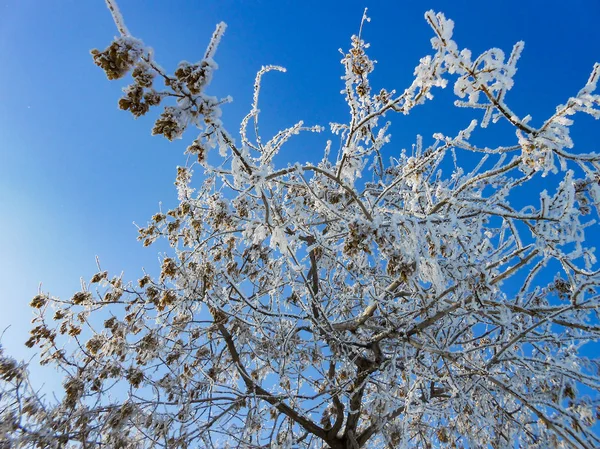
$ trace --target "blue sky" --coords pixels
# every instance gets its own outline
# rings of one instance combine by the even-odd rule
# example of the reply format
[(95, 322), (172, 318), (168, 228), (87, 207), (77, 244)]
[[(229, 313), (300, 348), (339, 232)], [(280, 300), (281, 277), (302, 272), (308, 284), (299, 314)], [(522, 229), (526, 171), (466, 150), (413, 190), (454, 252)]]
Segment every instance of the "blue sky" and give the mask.
[[(89, 49), (106, 47), (117, 32), (102, 0), (10, 0), (0, 3), (0, 283), (0, 330), (11, 325), (2, 342), (17, 357), (30, 358), (24, 346), (31, 316), (28, 304), (40, 284), (54, 295), (67, 297), (78, 290), (80, 275), (87, 279), (96, 271), (95, 255), (99, 256), (103, 268), (115, 273), (125, 270), (125, 279), (138, 279), (142, 266), (154, 270), (158, 265), (156, 247), (142, 248), (132, 221), (144, 225), (162, 201), (167, 206), (177, 201), (173, 183), (176, 165), (185, 164), (184, 150), (193, 137), (192, 133), (173, 143), (150, 135), (152, 116), (136, 120), (116, 107), (124, 82), (109, 82), (101, 70), (93, 65)], [(216, 57), (220, 67), (210, 91), (217, 96), (233, 95), (234, 103), (224, 107), (224, 120), (233, 134), (251, 102), (253, 77), (262, 64), (280, 64), (288, 68), (288, 74), (268, 74), (260, 100), (265, 134), (303, 119), (310, 125), (346, 120), (347, 112), (340, 90), (342, 86), (339, 48), (347, 49), (350, 35), (357, 32), (364, 6), (368, 6), (371, 19), (363, 35), (372, 46), (371, 57), (379, 62), (371, 82), (375, 88), (402, 89), (410, 84), (412, 72), (420, 57), (430, 53), (431, 32), (422, 16), (427, 9), (440, 10), (455, 21), (455, 41), (477, 53), (495, 45), (509, 52), (515, 42), (523, 39), (526, 44), (508, 102), (518, 115), (532, 114), (535, 126), (584, 85), (594, 62), (600, 61), (600, 2), (596, 0), (548, 1), (318, 1), (244, 0), (233, 1), (177, 0), (122, 0), (118, 1), (130, 31), (155, 49), (158, 62), (172, 70), (181, 59), (199, 60), (217, 21), (226, 21), (229, 27)], [(392, 151), (409, 148), (418, 132), (428, 137), (436, 131), (452, 134), (476, 117), (472, 112), (451, 110), (451, 90), (408, 117), (393, 117)], [(573, 133), (577, 152), (597, 151), (598, 122), (579, 116)], [(319, 155), (325, 136), (306, 139), (303, 146), (291, 146), (286, 158), (303, 161)], [(503, 141), (513, 142), (512, 132)]]

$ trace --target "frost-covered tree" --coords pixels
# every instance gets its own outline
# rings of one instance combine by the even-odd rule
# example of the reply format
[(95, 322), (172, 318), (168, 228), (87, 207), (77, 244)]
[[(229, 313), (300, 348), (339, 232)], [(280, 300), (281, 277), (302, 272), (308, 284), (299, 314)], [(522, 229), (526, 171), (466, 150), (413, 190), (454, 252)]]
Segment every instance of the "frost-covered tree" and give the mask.
[[(106, 49), (92, 51), (94, 61), (112, 79), (133, 77), (118, 105), (138, 117), (155, 108), (162, 108), (152, 132), (173, 141), (192, 127), (200, 132), (187, 148), (189, 164), (177, 168), (178, 207), (155, 215), (139, 233), (144, 246), (165, 238), (173, 250), (164, 256), (159, 277), (144, 276), (133, 284), (101, 270), (70, 299), (59, 299), (41, 291), (30, 303), (37, 311), (28, 345), (40, 347), (41, 363), (57, 366), (64, 375), (64, 392), (54, 403), (41, 397), (29, 384), (26, 367), (3, 353), (0, 359), (0, 447), (215, 448), (493, 448), (600, 447), (597, 426), (600, 361), (581, 356), (581, 347), (600, 338), (600, 276), (592, 249), (586, 243), (585, 232), (598, 232), (596, 222), (600, 205), (600, 155), (575, 152), (569, 133), (576, 112), (600, 118), (600, 96), (595, 91), (600, 69), (597, 63), (586, 85), (537, 128), (511, 111), (506, 102), (523, 44), (518, 42), (508, 56), (496, 47), (476, 56), (452, 40), (453, 22), (436, 12), (424, 14), (433, 31), (432, 54), (419, 60), (412, 84), (403, 90), (373, 89), (368, 80), (374, 66), (359, 32), (342, 60), (345, 99), (349, 109), (348, 123), (330, 123), (336, 143), (324, 143), (321, 160), (278, 167), (273, 161), (289, 139), (302, 132), (323, 132), (323, 128), (298, 123), (269, 138), (260, 137), (259, 96), (263, 76), (282, 67), (266, 66), (256, 76), (252, 106), (234, 135), (220, 120), (223, 101), (205, 93), (217, 66), (213, 59), (226, 25), (219, 23), (203, 57), (196, 63), (181, 62), (173, 74), (159, 65), (151, 49), (130, 34), (113, 0), (106, 0), (120, 34)], [(459, 107), (472, 108), (478, 118), (454, 136), (418, 137), (410, 154), (390, 147), (387, 119), (410, 112), (452, 82)], [(472, 133), (499, 122), (509, 123), (508, 146), (484, 146), (473, 142)], [(539, 177), (546, 177), (548, 190), (537, 192)], [(519, 206), (525, 190), (533, 204)]]

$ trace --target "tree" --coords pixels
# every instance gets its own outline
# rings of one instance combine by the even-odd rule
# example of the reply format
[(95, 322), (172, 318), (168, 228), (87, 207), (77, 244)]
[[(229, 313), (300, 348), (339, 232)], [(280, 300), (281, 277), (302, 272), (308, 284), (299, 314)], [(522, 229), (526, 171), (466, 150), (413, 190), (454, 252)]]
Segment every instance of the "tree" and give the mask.
[[(302, 132), (321, 132), (322, 128), (299, 123), (263, 140), (259, 131), (259, 95), (263, 76), (282, 67), (266, 66), (257, 73), (251, 110), (241, 123), (239, 143), (220, 121), (222, 101), (205, 93), (217, 66), (213, 59), (226, 25), (219, 23), (203, 58), (197, 63), (181, 62), (172, 75), (156, 63), (152, 50), (130, 34), (113, 0), (106, 0), (120, 34), (104, 51), (92, 50), (94, 61), (112, 79), (133, 76), (118, 105), (138, 117), (161, 105), (163, 109), (152, 131), (173, 141), (191, 127), (201, 132), (186, 150), (193, 162), (177, 169), (178, 207), (155, 215), (139, 233), (144, 246), (164, 237), (174, 250), (163, 258), (160, 277), (143, 276), (135, 285), (101, 270), (70, 299), (59, 299), (41, 291), (30, 303), (37, 313), (28, 345), (40, 347), (42, 364), (53, 364), (64, 372), (64, 395), (54, 403), (44, 400), (28, 382), (26, 366), (3, 353), (0, 359), (1, 447), (95, 447), (136, 448), (241, 447), (246, 448), (539, 447), (593, 448), (600, 445), (594, 426), (599, 416), (600, 361), (581, 355), (583, 345), (600, 337), (600, 272), (585, 239), (585, 228), (595, 227), (600, 203), (600, 155), (571, 152), (570, 117), (579, 111), (600, 118), (600, 95), (594, 94), (600, 71), (597, 63), (586, 85), (537, 128), (511, 111), (505, 101), (523, 44), (517, 42), (508, 58), (497, 48), (475, 57), (452, 40), (453, 22), (431, 11), (424, 16), (433, 30), (433, 54), (420, 59), (411, 85), (403, 91), (374, 90), (368, 82), (374, 66), (360, 32), (342, 59), (349, 122), (330, 126), (341, 142), (336, 156), (329, 140), (319, 162), (278, 166), (272, 161), (289, 139)], [(389, 149), (388, 117), (432, 100), (434, 89), (445, 87), (453, 79), (458, 106), (482, 110), (483, 116), (453, 137), (437, 134), (429, 144), (419, 136), (411, 154)], [(489, 147), (474, 143), (470, 135), (499, 121), (513, 126), (512, 145)], [(538, 178), (549, 175), (556, 192), (539, 191), (539, 205), (514, 206), (523, 189), (536, 190)], [(193, 188), (192, 171), (204, 170), (203, 181)]]

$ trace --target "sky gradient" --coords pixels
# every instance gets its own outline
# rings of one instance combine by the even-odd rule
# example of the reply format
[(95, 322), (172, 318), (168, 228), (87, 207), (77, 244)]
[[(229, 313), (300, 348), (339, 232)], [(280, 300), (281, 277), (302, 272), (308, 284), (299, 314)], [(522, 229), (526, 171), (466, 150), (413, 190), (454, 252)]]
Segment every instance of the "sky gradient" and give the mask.
[[(44, 291), (67, 298), (80, 288), (80, 276), (87, 280), (97, 271), (95, 257), (113, 274), (125, 271), (125, 279), (136, 280), (143, 266), (153, 273), (158, 267), (157, 247), (144, 248), (136, 239), (135, 221), (143, 226), (163, 201), (165, 207), (176, 204), (175, 166), (185, 164), (184, 150), (195, 135), (190, 132), (174, 143), (150, 135), (154, 114), (134, 121), (130, 114), (118, 110), (117, 101), (127, 81), (108, 82), (103, 72), (93, 64), (89, 49), (106, 47), (117, 33), (103, 0), (7, 0), (0, 7), (0, 208), (0, 330), (10, 326), (1, 341), (15, 357), (28, 359), (33, 353), (24, 347), (32, 314), (27, 305), (42, 283)], [(223, 107), (223, 120), (233, 135), (250, 105), (255, 72), (264, 64), (280, 64), (288, 69), (287, 74), (268, 74), (264, 83), (261, 100), (263, 131), (267, 136), (302, 119), (309, 125), (326, 125), (332, 121), (345, 122), (348, 113), (343, 99), (339, 48), (348, 48), (350, 35), (356, 33), (365, 5), (372, 20), (364, 30), (364, 39), (371, 44), (370, 57), (378, 61), (372, 80), (372, 87), (402, 90), (409, 85), (419, 58), (432, 53), (429, 41), (432, 33), (422, 16), (427, 9), (439, 10), (455, 21), (455, 41), (477, 53), (494, 46), (509, 53), (515, 41), (526, 41), (508, 103), (519, 116), (531, 115), (536, 126), (585, 84), (594, 62), (600, 61), (600, 1), (475, 1), (304, 1), (250, 0), (226, 1), (182, 0), (119, 0), (119, 5), (131, 33), (153, 47), (160, 65), (172, 71), (180, 60), (199, 60), (217, 21), (226, 21), (228, 29), (215, 58), (219, 67), (208, 93), (222, 97), (231, 94), (235, 103)], [(418, 133), (429, 139), (436, 130), (453, 135), (473, 118), (481, 119), (475, 112), (451, 109), (451, 88), (407, 117), (393, 117), (391, 152), (410, 147)], [(588, 117), (576, 117), (573, 135), (577, 152), (600, 151), (597, 141), (599, 124)], [(304, 161), (320, 155), (327, 135), (308, 138), (288, 148), (287, 161)], [(514, 141), (513, 132), (490, 136), (500, 144)]]

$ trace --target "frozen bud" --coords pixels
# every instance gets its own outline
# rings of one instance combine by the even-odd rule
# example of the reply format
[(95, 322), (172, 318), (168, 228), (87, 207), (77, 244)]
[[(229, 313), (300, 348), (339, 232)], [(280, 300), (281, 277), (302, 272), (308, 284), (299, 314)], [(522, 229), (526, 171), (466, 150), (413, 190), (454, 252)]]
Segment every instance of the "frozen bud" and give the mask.
[(76, 305), (80, 305), (84, 303), (92, 300), (92, 294), (89, 292), (77, 292), (71, 299), (72, 303)]
[(179, 81), (184, 82), (189, 90), (191, 94), (198, 94), (207, 83), (211, 68), (210, 64), (206, 61), (195, 64), (183, 61), (179, 66), (175, 72), (175, 75)]
[(106, 271), (102, 272), (95, 273), (91, 280), (90, 282), (93, 283), (97, 283), (104, 279), (106, 279), (108, 275), (108, 272)]
[(30, 306), (37, 309), (41, 308), (45, 305), (47, 301), (47, 297), (45, 295), (39, 294), (34, 297), (30, 303)]
[(149, 105), (143, 101), (144, 97), (144, 91), (142, 87), (136, 84), (133, 84), (124, 89), (125, 94), (126, 95), (119, 100), (119, 105), (120, 109), (125, 110), (129, 110), (135, 117), (139, 117), (145, 114), (149, 109)]
[(11, 358), (7, 357), (0, 357), (0, 379), (9, 382), (16, 378), (21, 378), (21, 369), (15, 360)]
[(144, 378), (143, 372), (138, 368), (131, 367), (128, 371), (126, 375), (126, 378), (128, 381), (134, 388), (138, 388), (142, 382)]
[(153, 90), (148, 90), (144, 95), (144, 99), (146, 103), (150, 106), (154, 106), (160, 104), (162, 98), (160, 94)]
[(206, 149), (198, 140), (194, 140), (191, 145), (188, 146), (186, 150), (187, 153), (196, 155), (199, 163), (201, 163), (205, 161), (206, 155)]
[(184, 124), (181, 121), (181, 112), (179, 109), (172, 107), (167, 107), (156, 121), (152, 131), (152, 135), (162, 135), (169, 140), (173, 140), (181, 137), (185, 128)]
[(112, 80), (121, 78), (126, 75), (133, 65), (141, 56), (143, 52), (141, 42), (131, 37), (123, 37), (117, 39), (108, 47), (103, 52), (96, 49), (91, 50), (95, 64), (102, 68), (106, 73), (107, 77)]
[(154, 78), (154, 74), (149, 70), (149, 66), (146, 64), (137, 64), (133, 71), (132, 76), (137, 84), (142, 87), (146, 88), (151, 87)]

